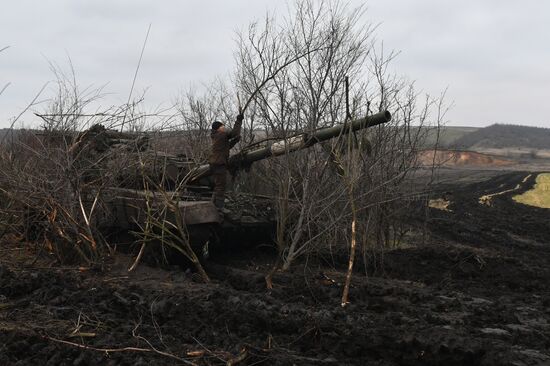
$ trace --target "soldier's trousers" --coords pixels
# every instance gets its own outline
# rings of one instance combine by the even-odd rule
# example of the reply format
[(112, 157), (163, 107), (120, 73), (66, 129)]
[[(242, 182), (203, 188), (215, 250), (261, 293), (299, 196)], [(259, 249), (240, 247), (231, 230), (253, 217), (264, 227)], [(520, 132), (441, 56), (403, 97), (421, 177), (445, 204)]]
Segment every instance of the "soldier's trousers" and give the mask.
[(227, 170), (225, 165), (211, 164), (210, 167), (211, 174), (214, 183), (213, 198), (214, 203), (218, 209), (222, 209), (224, 207), (225, 193), (227, 177)]

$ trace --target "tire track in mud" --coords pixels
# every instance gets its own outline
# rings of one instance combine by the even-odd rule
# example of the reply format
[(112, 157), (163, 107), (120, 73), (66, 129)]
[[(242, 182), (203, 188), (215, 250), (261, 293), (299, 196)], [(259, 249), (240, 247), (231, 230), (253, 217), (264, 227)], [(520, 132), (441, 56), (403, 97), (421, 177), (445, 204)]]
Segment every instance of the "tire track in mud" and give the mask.
[[(369, 356), (361, 359), (370, 361), (383, 359), (394, 364), (481, 364), (483, 360), (493, 358), (500, 359), (494, 364), (502, 364), (503, 359), (516, 357), (517, 350), (501, 358), (495, 354), (506, 355), (508, 348), (505, 338), (514, 336), (512, 330), (501, 329), (501, 319), (492, 317), (496, 301), (470, 296), (454, 290), (451, 297), (448, 292), (405, 281), (371, 278), (368, 282), (355, 280), (352, 292), (354, 303), (350, 312), (342, 311), (337, 304), (339, 297), (335, 296), (312, 305), (312, 300), (300, 298), (290, 301), (286, 297), (284, 313), (297, 306), (299, 310), (297, 318), (301, 319), (305, 312), (310, 319), (310, 325), (315, 323), (317, 338), (316, 343), (308, 345), (309, 350), (332, 348), (331, 354), (344, 354), (360, 357)], [(499, 310), (509, 319), (513, 318), (513, 312), (508, 305), (502, 305)], [(269, 313), (276, 314), (282, 311), (276, 306), (269, 309)], [(511, 329), (521, 328), (521, 324), (515, 325), (513, 320), (509, 320)], [(296, 322), (291, 310), (288, 321)], [(254, 313), (254, 299), (252, 307), (246, 310), (250, 313)], [(285, 298), (281, 293), (271, 295)], [(477, 319), (483, 313), (484, 320)], [(240, 275), (246, 276), (245, 272), (241, 270)], [(529, 348), (533, 343), (523, 345)], [(336, 293), (342, 292), (340, 287)], [(523, 344), (520, 340), (517, 344)]]
[[(476, 296), (481, 296), (494, 303), (489, 309), (474, 312), (468, 316), (468, 323), (483, 330), (483, 334), (501, 338), (502, 344), (509, 343), (509, 350), (517, 360), (517, 364), (550, 364), (550, 358), (547, 351), (550, 347), (550, 290), (547, 285), (550, 281), (550, 211), (516, 203), (511, 196), (532, 188), (537, 173), (514, 172), (502, 174), (487, 180), (463, 186), (445, 186), (452, 196), (451, 211), (431, 210), (430, 229), (442, 240), (450, 240), (449, 248), (429, 249), (434, 252), (430, 255), (424, 250), (418, 250), (420, 254), (450, 278), (443, 285)], [(450, 263), (444, 256), (446, 251), (457, 258), (480, 258), (475, 261), (458, 259), (455, 269), (445, 268), (444, 263)], [(481, 204), (479, 197), (489, 197), (490, 206)], [(529, 353), (533, 358), (527, 362)]]
[(492, 198), (498, 196), (510, 193), (522, 189), (524, 184), (534, 175), (532, 174), (528, 174), (525, 178), (513, 188), (486, 195), (481, 196), (479, 199), (479, 203), (481, 204), (490, 206)]
[[(463, 186), (447, 187), (451, 194), (450, 211), (431, 210), (429, 224), (432, 231), (456, 242), (464, 242), (470, 245), (487, 248), (492, 248), (500, 252), (515, 254), (522, 249), (529, 253), (534, 247), (529, 241), (539, 246), (537, 250), (550, 253), (550, 228), (550, 211), (517, 203), (512, 199), (513, 195), (522, 193), (532, 188), (537, 174), (529, 174), (525, 172), (515, 172), (500, 175), (484, 181)], [(491, 206), (479, 204), (479, 197), (490, 195), (496, 193), (502, 193), (491, 197)], [(509, 191), (519, 186), (516, 190)]]

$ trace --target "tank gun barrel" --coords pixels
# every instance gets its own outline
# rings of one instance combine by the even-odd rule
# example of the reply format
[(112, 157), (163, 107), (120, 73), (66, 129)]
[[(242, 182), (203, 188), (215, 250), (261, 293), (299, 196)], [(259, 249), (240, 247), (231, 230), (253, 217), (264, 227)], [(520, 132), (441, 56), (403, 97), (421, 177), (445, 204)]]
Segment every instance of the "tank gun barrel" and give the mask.
[[(243, 166), (247, 166), (256, 161), (262, 160), (269, 157), (278, 156), (310, 147), (319, 142), (325, 141), (338, 136), (346, 134), (352, 131), (356, 131), (388, 122), (391, 120), (391, 113), (387, 110), (373, 115), (343, 123), (330, 127), (322, 128), (311, 133), (303, 133), (288, 138), (275, 141), (268, 145), (244, 151), (231, 155), (228, 162), (228, 170), (236, 170)], [(190, 182), (196, 181), (201, 178), (209, 175), (209, 165), (205, 164), (195, 169), (191, 174)]]

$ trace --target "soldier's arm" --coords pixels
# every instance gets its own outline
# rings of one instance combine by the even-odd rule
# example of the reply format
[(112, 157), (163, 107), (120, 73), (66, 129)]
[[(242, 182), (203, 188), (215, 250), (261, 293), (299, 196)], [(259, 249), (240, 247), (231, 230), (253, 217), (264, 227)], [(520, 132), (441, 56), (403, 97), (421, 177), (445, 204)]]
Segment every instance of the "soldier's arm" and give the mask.
[(229, 140), (229, 147), (231, 148), (233, 147), (240, 141), (241, 137), (242, 136), (237, 136)]
[(228, 138), (233, 138), (239, 136), (240, 136), (242, 124), (244, 117), (242, 114), (238, 114), (240, 115), (237, 115), (236, 121), (234, 125), (233, 129), (228, 132)]

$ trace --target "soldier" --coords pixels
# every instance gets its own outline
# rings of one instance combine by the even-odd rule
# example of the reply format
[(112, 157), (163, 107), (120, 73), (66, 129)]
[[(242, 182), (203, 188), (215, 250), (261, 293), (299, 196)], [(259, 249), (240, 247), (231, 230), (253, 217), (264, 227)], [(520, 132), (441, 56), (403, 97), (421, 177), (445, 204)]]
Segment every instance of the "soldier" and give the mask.
[(224, 124), (218, 121), (213, 122), (211, 134), (212, 144), (212, 148), (209, 160), (210, 169), (214, 182), (214, 190), (213, 197), (216, 207), (221, 211), (224, 206), (225, 192), (226, 184), (227, 166), (230, 150), (240, 139), (241, 126), (244, 118), (241, 112), (236, 118), (235, 124), (233, 130), (226, 130)]

